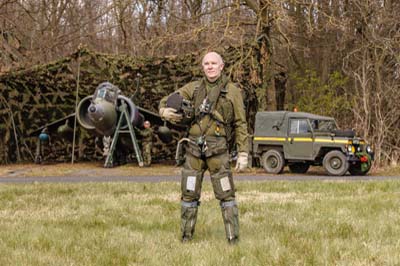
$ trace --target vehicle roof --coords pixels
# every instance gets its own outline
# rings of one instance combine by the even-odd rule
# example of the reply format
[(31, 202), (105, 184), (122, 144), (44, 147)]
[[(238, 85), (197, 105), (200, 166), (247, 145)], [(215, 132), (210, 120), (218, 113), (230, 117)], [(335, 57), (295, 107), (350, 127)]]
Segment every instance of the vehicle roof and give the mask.
[(261, 136), (265, 135), (272, 136), (282, 136), (286, 135), (289, 126), (286, 121), (291, 118), (300, 118), (316, 120), (323, 120), (334, 121), (333, 117), (322, 116), (304, 112), (275, 111), (266, 111), (262, 112), (257, 112), (256, 116), (256, 120), (254, 134), (256, 136)]
[(334, 118), (332, 117), (318, 115), (305, 112), (300, 112), (280, 111), (265, 111), (261, 112), (258, 112), (257, 115), (260, 118), (278, 119), (282, 119), (286, 114), (287, 117), (296, 118), (304, 118), (318, 120), (334, 120)]

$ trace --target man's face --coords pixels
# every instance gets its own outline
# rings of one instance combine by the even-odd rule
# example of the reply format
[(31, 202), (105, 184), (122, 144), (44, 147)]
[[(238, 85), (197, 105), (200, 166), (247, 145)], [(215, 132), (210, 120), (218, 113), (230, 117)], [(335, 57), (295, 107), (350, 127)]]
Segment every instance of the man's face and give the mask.
[(149, 122), (145, 122), (144, 124), (144, 128), (147, 128), (145, 129), (150, 128), (150, 123)]
[(202, 62), (203, 70), (208, 80), (208, 81), (213, 82), (217, 80), (220, 77), (224, 64), (221, 57), (216, 53), (212, 52), (205, 55)]

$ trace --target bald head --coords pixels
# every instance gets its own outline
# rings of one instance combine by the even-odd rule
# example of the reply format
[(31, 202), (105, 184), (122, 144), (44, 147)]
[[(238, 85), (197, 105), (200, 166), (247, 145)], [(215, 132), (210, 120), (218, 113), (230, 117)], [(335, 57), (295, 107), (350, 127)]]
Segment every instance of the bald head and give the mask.
[(213, 58), (219, 62), (219, 63), (224, 64), (222, 57), (218, 53), (214, 52), (210, 52), (208, 53), (203, 57), (202, 64), (203, 64), (206, 59), (208, 59)]
[(214, 52), (209, 52), (203, 57), (202, 64), (203, 70), (208, 81), (213, 82), (217, 80), (221, 75), (222, 69), (223, 71), (224, 63), (222, 58), (218, 53)]

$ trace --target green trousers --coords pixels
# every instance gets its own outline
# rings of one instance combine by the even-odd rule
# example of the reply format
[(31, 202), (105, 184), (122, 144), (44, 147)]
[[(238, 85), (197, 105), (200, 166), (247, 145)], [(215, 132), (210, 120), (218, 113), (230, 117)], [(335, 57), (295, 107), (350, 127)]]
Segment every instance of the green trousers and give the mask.
[(182, 171), (181, 188), (181, 197), (182, 201), (181, 214), (181, 224), (182, 240), (186, 241), (192, 239), (197, 218), (198, 208), (200, 201), (202, 185), (204, 174), (207, 169), (210, 173), (211, 181), (215, 196), (220, 202), (222, 215), (225, 227), (226, 236), (229, 242), (236, 241), (239, 236), (239, 229), (238, 210), (235, 198), (235, 189), (232, 174), (230, 167), (228, 152), (205, 158), (198, 158), (189, 153), (186, 153), (186, 160)]

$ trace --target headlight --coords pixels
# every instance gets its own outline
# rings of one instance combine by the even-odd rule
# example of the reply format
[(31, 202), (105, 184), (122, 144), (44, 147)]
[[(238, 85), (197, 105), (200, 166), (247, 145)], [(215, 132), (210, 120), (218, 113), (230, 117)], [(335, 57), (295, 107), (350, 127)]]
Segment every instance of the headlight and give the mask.
[(355, 147), (352, 145), (348, 145), (347, 147), (347, 151), (350, 153), (354, 153), (355, 151)]
[(361, 152), (361, 147), (359, 145), (357, 148), (357, 152)]
[(367, 153), (372, 153), (373, 152), (371, 146), (369, 145), (367, 145), (366, 150)]

